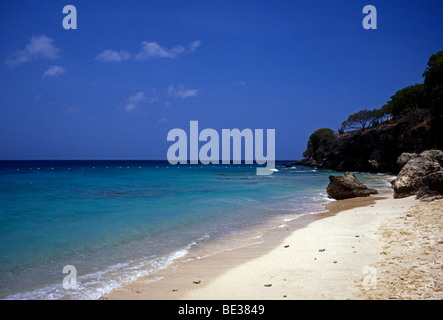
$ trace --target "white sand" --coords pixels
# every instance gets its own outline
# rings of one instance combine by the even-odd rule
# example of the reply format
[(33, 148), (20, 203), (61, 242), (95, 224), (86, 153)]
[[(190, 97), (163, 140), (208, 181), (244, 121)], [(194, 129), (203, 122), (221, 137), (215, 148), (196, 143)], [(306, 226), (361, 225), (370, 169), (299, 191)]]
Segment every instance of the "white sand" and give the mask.
[[(215, 255), (208, 258), (181, 263), (165, 271), (138, 280), (106, 295), (105, 299), (223, 299), (232, 300), (243, 299), (247, 300), (262, 299), (377, 299), (402, 298), (410, 296), (397, 294), (392, 296), (389, 277), (386, 279), (386, 270), (390, 268), (395, 257), (386, 252), (386, 245), (395, 246), (388, 230), (394, 227), (393, 220), (398, 224), (394, 226), (398, 232), (409, 226), (399, 224), (399, 218), (407, 215), (414, 206), (415, 213), (425, 211), (431, 204), (420, 203), (412, 197), (401, 199), (394, 199), (390, 197), (371, 205), (338, 212), (336, 215), (314, 221), (303, 228), (296, 229), (282, 241), (266, 252), (257, 256), (253, 252), (261, 250), (256, 246)], [(422, 293), (428, 292), (427, 297), (416, 295), (411, 298), (438, 298), (441, 291), (438, 279), (434, 279), (434, 293), (429, 294), (429, 288)], [(441, 259), (432, 257), (435, 268), (434, 278), (441, 276)], [(430, 237), (440, 237), (441, 225), (433, 226)], [(435, 253), (441, 257), (441, 246), (435, 239)], [(432, 206), (441, 212), (442, 202), (434, 202)], [(411, 237), (421, 237), (422, 229), (418, 229)], [(150, 281), (157, 276), (164, 277), (159, 281)], [(397, 268), (402, 265), (397, 261)], [(403, 277), (408, 278), (407, 271)], [(402, 246), (403, 242), (396, 245)]]
[[(415, 203), (412, 197), (398, 201), (380, 201), (372, 207), (364, 207), (343, 211), (334, 216), (312, 222), (305, 228), (294, 232), (277, 247), (262, 257), (247, 262), (227, 272), (213, 280), (207, 286), (187, 292), (182, 298), (187, 299), (319, 299), (336, 299), (359, 298), (361, 285), (357, 279), (363, 278), (363, 270), (365, 266), (371, 266), (378, 257), (381, 246), (375, 233), (383, 220), (388, 216), (396, 212), (401, 212)], [(264, 284), (273, 284), (265, 288)], [(289, 245), (288, 249), (283, 247)]]

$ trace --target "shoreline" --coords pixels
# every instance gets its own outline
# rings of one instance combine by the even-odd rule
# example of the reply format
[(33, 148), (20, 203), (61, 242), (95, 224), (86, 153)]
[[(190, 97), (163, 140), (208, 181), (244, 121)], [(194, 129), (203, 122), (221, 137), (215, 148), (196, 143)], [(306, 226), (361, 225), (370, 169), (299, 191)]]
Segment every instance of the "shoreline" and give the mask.
[(392, 216), (403, 214), (418, 204), (420, 208), (429, 204), (420, 203), (412, 197), (394, 200), (391, 194), (376, 197), (358, 198), (331, 202), (325, 205), (326, 212), (303, 215), (281, 227), (268, 230), (263, 237), (263, 241), (232, 250), (228, 250), (201, 258), (185, 257), (166, 268), (115, 289), (101, 298), (121, 300), (130, 299), (157, 300), (202, 299), (225, 299), (229, 300), (246, 299), (370, 299), (371, 290), (364, 290), (368, 283), (368, 268), (382, 274), (382, 266), (375, 263), (380, 260), (383, 243), (379, 229)]

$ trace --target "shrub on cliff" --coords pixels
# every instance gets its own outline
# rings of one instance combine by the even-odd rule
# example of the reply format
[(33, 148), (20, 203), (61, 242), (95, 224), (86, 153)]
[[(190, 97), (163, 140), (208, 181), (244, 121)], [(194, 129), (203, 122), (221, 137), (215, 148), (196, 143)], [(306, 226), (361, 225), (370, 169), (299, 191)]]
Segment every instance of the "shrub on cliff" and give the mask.
[(424, 78), (425, 94), (426, 100), (431, 110), (432, 119), (430, 123), (434, 146), (436, 148), (443, 149), (443, 73), (443, 50), (430, 57), (427, 67), (423, 74)]
[(329, 149), (329, 146), (332, 145), (336, 138), (333, 130), (328, 128), (322, 128), (317, 130), (313, 133), (309, 137), (306, 151), (303, 154), (304, 157), (310, 157), (314, 155), (316, 151), (317, 151), (321, 148), (326, 150)]
[(398, 119), (406, 115), (411, 114), (415, 114), (426, 107), (424, 85), (422, 84), (415, 84), (402, 89), (397, 91), (390, 99), (381, 109), (387, 114), (391, 114), (394, 119)]
[(440, 51), (430, 57), (425, 72), (423, 73), (424, 81), (424, 88), (426, 95), (427, 100), (431, 108), (437, 108), (441, 111), (443, 107), (443, 51)]

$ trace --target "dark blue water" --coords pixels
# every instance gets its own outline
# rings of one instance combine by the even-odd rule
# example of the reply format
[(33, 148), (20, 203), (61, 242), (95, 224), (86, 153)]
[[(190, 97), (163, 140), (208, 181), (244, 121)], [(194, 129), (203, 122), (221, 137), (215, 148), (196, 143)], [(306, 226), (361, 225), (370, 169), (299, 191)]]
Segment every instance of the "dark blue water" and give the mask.
[[(316, 211), (326, 199), (325, 189), (333, 172), (303, 167), (286, 168), (279, 162), (276, 166), (277, 172), (269, 176), (257, 176), (253, 165), (172, 165), (158, 161), (0, 161), (0, 298), (25, 299), (95, 299), (126, 282), (166, 266), (176, 259), (185, 256), (190, 250), (230, 235), (260, 226), (270, 221), (282, 221), (304, 213)], [(75, 266), (78, 277), (76, 290), (63, 289), (63, 267), (67, 265)], [(387, 187), (382, 176), (361, 174), (358, 178), (375, 188)]]

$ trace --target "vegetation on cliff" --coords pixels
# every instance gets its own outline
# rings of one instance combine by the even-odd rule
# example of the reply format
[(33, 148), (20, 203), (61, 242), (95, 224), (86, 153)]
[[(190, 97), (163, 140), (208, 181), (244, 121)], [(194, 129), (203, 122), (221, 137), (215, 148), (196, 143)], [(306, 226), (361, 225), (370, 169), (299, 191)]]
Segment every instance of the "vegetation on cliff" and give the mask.
[(308, 141), (308, 145), (306, 150), (303, 154), (304, 157), (309, 157), (313, 156), (316, 152), (322, 148), (326, 150), (328, 149), (330, 145), (332, 145), (335, 140), (335, 134), (333, 130), (328, 128), (321, 128), (312, 133)]
[(332, 129), (324, 128), (315, 131), (309, 138), (306, 150), (302, 156), (306, 157), (298, 163), (302, 164), (328, 168), (342, 171), (349, 170), (376, 172), (398, 172), (400, 168), (397, 163), (397, 158), (404, 152), (421, 152), (428, 149), (443, 149), (443, 50), (430, 57), (426, 69), (423, 74), (424, 80), (422, 84), (411, 85), (397, 91), (381, 108), (372, 110), (361, 110), (349, 116), (342, 124), (337, 134)]

